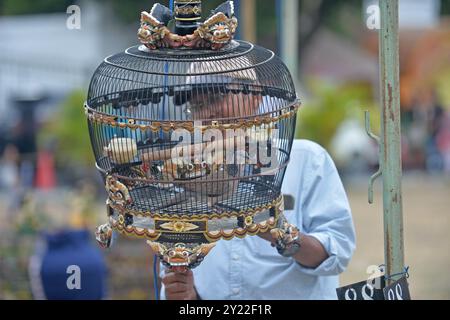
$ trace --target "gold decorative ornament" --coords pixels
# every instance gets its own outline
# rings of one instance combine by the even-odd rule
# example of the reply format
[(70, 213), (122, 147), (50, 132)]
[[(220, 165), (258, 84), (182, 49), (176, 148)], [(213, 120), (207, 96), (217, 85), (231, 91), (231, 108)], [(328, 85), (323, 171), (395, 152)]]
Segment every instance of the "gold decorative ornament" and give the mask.
[(200, 15), (201, 13), (201, 7), (197, 6), (198, 5), (192, 6), (185, 5), (183, 6), (176, 6), (175, 9), (175, 14), (178, 15)]
[(244, 220), (244, 222), (247, 227), (252, 225), (253, 224), (253, 220), (252, 216), (246, 216)]
[[(222, 219), (236, 218), (242, 216), (242, 212), (235, 212), (232, 214), (217, 214), (213, 216), (207, 215), (187, 216), (176, 218), (169, 214), (164, 217), (157, 215), (153, 215), (155, 223), (163, 222), (157, 227), (150, 229), (131, 225), (125, 226), (125, 218), (120, 213), (115, 221), (114, 217), (109, 217), (112, 228), (125, 235), (156, 241), (160, 238), (162, 234), (170, 234), (197, 235), (201, 234), (209, 242), (215, 242), (222, 239), (229, 240), (235, 237), (241, 238), (251, 235), (255, 235), (269, 231), (277, 226), (278, 217), (282, 214), (281, 210), (284, 197), (280, 197), (271, 204), (248, 211), (248, 215), (244, 217), (244, 228), (237, 227), (229, 229), (209, 230), (207, 226), (209, 221), (214, 221)], [(272, 211), (272, 215), (265, 220), (258, 223), (255, 222), (255, 216), (267, 211)], [(205, 226), (200, 229), (200, 225)]]
[(121, 209), (121, 208), (125, 209), (125, 205), (126, 206), (132, 203), (132, 200), (128, 188), (122, 183), (117, 180), (112, 176), (106, 176), (106, 183), (105, 187), (109, 195), (109, 199), (112, 207)]
[(168, 247), (162, 244), (155, 242), (147, 241), (153, 252), (159, 256), (164, 264), (176, 271), (183, 272), (187, 269), (194, 267), (200, 263), (204, 258), (214, 247), (215, 243), (204, 244), (200, 245), (189, 245), (182, 243), (177, 243), (172, 247)]
[(96, 230), (95, 236), (96, 240), (101, 247), (105, 249), (110, 247), (111, 246), (113, 233), (111, 226), (109, 224), (106, 224), (99, 226)]
[[(194, 126), (194, 122), (181, 121), (179, 122), (171, 122), (155, 121), (150, 124), (131, 125), (127, 122), (119, 122), (115, 117), (107, 117), (87, 107), (88, 117), (91, 121), (102, 124), (108, 125), (114, 127), (118, 127), (121, 125), (125, 128), (144, 131), (150, 130), (154, 132), (162, 131), (169, 132), (179, 129), (183, 129), (193, 133), (196, 129), (202, 132), (212, 129), (227, 130), (235, 130), (247, 128), (259, 127), (279, 122), (281, 120), (295, 117), (301, 105), (300, 103), (293, 104), (295, 105), (285, 107), (279, 110), (279, 116), (265, 115), (254, 117), (248, 117), (232, 123), (221, 123), (218, 121), (211, 121), (209, 125), (198, 125)], [(133, 149), (126, 149), (126, 155), (130, 156), (135, 154), (133, 145)], [(105, 154), (110, 153), (110, 147), (105, 148)], [(272, 130), (269, 126), (268, 130)]]
[[(160, 48), (184, 48), (195, 49), (210, 48), (213, 50), (218, 50), (230, 42), (233, 38), (239, 23), (234, 15), (234, 5), (230, 0), (227, 12), (217, 12), (210, 17), (204, 22), (200, 24), (192, 34), (184, 35), (180, 35), (173, 32), (167, 27), (167, 23), (170, 18), (170, 10), (160, 4), (155, 4), (149, 14), (145, 10), (141, 15), (141, 25), (138, 31), (138, 36), (142, 44), (152, 50)], [(178, 7), (175, 19), (179, 21), (195, 21), (200, 19), (201, 9), (193, 7)]]
[(167, 230), (177, 232), (185, 232), (192, 231), (198, 229), (198, 226), (194, 224), (188, 222), (180, 221), (171, 221), (163, 224), (162, 223), (160, 227)]

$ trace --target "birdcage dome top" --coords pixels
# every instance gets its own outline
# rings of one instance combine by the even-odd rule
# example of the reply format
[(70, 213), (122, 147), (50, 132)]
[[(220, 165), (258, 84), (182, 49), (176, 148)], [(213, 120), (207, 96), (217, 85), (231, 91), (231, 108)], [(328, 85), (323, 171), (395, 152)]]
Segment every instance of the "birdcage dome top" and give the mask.
[[(295, 88), (289, 72), (281, 60), (271, 51), (244, 41), (232, 41), (226, 46), (217, 51), (209, 50), (166, 49), (150, 50), (142, 45), (129, 48), (123, 52), (107, 57), (97, 69), (92, 78), (88, 93), (87, 106), (91, 110), (113, 115), (126, 115), (126, 108), (154, 104), (160, 104), (163, 98), (169, 100), (165, 103), (177, 106), (182, 105), (187, 102), (192, 94), (201, 92), (213, 95), (227, 91), (237, 93), (252, 94), (275, 98), (276, 102), (271, 104), (270, 112), (283, 108), (296, 101)], [(180, 114), (156, 112), (143, 117), (147, 120), (160, 121), (170, 121), (183, 120)]]

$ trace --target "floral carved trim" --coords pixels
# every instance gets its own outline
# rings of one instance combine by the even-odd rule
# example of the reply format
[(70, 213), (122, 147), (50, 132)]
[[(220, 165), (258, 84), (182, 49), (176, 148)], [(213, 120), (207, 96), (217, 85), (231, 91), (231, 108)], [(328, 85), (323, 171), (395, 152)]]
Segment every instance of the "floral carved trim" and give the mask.
[[(172, 32), (167, 26), (167, 20), (172, 13), (165, 7), (160, 4), (155, 4), (150, 13), (145, 11), (141, 13), (141, 25), (138, 31), (138, 37), (141, 43), (151, 50), (162, 48), (171, 48), (206, 49), (219, 50), (227, 44), (233, 39), (237, 29), (238, 21), (234, 14), (234, 6), (232, 0), (228, 4), (228, 13), (218, 12), (214, 14), (197, 27), (193, 34), (181, 36)], [(201, 9), (193, 7), (192, 14), (199, 11)]]

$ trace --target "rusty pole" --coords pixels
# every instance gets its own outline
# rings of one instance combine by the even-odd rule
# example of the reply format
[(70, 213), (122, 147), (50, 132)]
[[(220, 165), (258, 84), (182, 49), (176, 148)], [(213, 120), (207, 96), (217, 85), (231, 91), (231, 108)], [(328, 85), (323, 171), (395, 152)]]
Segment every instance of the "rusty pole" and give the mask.
[(257, 35), (256, 28), (256, 0), (240, 0), (240, 10), (242, 18), (241, 18), (240, 22), (242, 22), (242, 27), (243, 39), (250, 42), (255, 43), (257, 39), (256, 40)]
[(380, 7), (381, 29), (379, 35), (380, 57), (382, 116), (381, 130), (382, 134), (380, 141), (381, 145), (381, 157), (380, 162), (383, 179), (384, 234), (386, 274), (388, 278), (388, 284), (398, 279), (390, 279), (389, 276), (402, 273), (404, 269), (403, 215), (402, 210), (402, 184), (401, 139), (399, 61), (398, 0), (379, 0)]

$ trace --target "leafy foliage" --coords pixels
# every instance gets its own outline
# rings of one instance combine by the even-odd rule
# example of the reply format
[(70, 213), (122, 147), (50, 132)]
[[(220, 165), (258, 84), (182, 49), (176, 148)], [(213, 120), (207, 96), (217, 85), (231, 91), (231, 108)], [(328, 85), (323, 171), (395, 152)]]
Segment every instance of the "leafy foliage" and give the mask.
[(297, 138), (308, 139), (316, 142), (329, 149), (331, 140), (342, 122), (347, 119), (358, 119), (364, 127), (364, 111), (367, 110), (371, 111), (371, 124), (374, 132), (377, 132), (376, 124), (380, 122), (378, 108), (373, 99), (373, 93), (370, 85), (362, 84), (351, 84), (339, 86), (329, 86), (317, 81), (313, 81), (310, 86), (310, 92), (314, 99), (305, 103), (301, 110), (299, 111), (297, 131)]
[(42, 141), (57, 140), (57, 147), (55, 153), (56, 159), (59, 165), (81, 164), (82, 165), (91, 166), (94, 162), (87, 125), (87, 121), (82, 107), (86, 96), (83, 91), (75, 91), (68, 97), (61, 107), (48, 124), (42, 131), (39, 140)]

